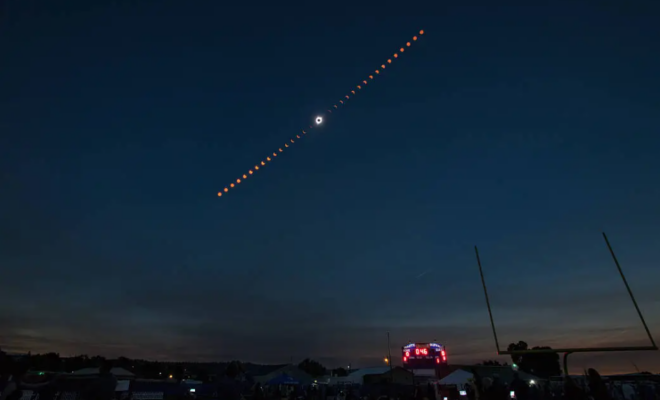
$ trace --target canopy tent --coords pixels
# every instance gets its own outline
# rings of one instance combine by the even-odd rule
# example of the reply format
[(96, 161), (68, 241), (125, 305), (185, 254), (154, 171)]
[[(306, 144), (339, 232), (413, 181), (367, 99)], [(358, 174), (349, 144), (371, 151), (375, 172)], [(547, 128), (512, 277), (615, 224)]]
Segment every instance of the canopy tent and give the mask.
[(301, 383), (300, 382), (289, 375), (287, 374), (282, 374), (275, 377), (266, 383), (269, 385), (298, 385)]
[(441, 379), (439, 383), (442, 385), (455, 385), (462, 390), (466, 384), (468, 384), (469, 380), (474, 378), (472, 373), (468, 371), (462, 369), (458, 369)]

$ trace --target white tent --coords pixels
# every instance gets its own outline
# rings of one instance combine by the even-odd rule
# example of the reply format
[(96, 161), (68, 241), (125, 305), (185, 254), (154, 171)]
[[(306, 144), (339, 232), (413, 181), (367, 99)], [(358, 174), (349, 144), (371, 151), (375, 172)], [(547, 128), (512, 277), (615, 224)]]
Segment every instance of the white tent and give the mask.
[(441, 379), (439, 383), (442, 385), (455, 385), (463, 390), (464, 385), (468, 382), (468, 380), (473, 378), (473, 374), (465, 370), (459, 368), (453, 372)]

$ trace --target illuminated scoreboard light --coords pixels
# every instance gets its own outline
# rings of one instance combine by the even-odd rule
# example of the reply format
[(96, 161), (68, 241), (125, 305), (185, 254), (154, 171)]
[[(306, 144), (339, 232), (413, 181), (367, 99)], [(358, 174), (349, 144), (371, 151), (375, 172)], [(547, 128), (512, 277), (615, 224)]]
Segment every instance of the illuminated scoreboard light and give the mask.
[(412, 343), (402, 347), (402, 360), (405, 368), (414, 369), (433, 369), (440, 365), (447, 364), (447, 354), (445, 349), (442, 345), (435, 343)]

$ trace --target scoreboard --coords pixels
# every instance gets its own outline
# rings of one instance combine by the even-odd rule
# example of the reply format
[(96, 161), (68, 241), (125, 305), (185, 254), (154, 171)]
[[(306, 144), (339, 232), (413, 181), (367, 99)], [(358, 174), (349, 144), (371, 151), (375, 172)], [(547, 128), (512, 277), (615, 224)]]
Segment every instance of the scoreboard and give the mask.
[(402, 347), (402, 359), (404, 368), (411, 369), (433, 369), (440, 365), (447, 364), (447, 356), (445, 348), (441, 345), (436, 343), (412, 343)]

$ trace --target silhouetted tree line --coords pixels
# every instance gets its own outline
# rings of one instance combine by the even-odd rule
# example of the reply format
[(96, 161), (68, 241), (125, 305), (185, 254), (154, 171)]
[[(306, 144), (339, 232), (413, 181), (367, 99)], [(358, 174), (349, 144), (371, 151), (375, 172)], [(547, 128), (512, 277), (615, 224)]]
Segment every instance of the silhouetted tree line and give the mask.
[(316, 378), (326, 375), (328, 371), (322, 364), (314, 360), (308, 358), (299, 363), (298, 368), (313, 377)]
[[(179, 381), (186, 379), (194, 379), (209, 383), (212, 376), (217, 377), (223, 376), (228, 368), (242, 375), (247, 372), (248, 366), (237, 360), (226, 363), (185, 363), (152, 361), (122, 357), (115, 359), (109, 359), (99, 356), (80, 355), (72, 357), (62, 357), (57, 353), (53, 352), (44, 354), (30, 354), (15, 356), (9, 356), (0, 349), (0, 374), (10, 372), (16, 363), (20, 363), (25, 369), (37, 372), (69, 373), (86, 368), (98, 368), (108, 362), (112, 367), (119, 367), (133, 373), (141, 378), (150, 379), (173, 379)], [(319, 362), (308, 358), (299, 363), (298, 367), (313, 377), (319, 377), (328, 374), (328, 370)], [(333, 371), (338, 376), (347, 376), (347, 371), (342, 368)]]
[[(542, 378), (546, 378), (554, 376), (560, 376), (562, 372), (560, 365), (560, 359), (558, 353), (548, 353), (516, 354), (511, 354), (511, 360), (516, 367), (520, 370)], [(520, 342), (508, 344), (507, 351), (531, 350), (544, 349), (551, 350), (551, 347), (542, 347), (538, 346), (530, 349), (527, 343), (523, 341), (518, 341)], [(500, 366), (504, 367), (509, 366), (507, 362), (502, 362), (495, 360), (484, 360), (479, 365), (485, 366)]]
[[(55, 372), (71, 372), (85, 368), (97, 368), (106, 362), (110, 362), (113, 367), (123, 368), (143, 378), (152, 379), (161, 379), (170, 378), (178, 380), (187, 379), (209, 380), (209, 376), (221, 374), (229, 364), (233, 364), (238, 370), (245, 372), (245, 366), (237, 360), (227, 363), (184, 363), (149, 361), (140, 359), (131, 359), (124, 357), (109, 360), (100, 356), (79, 355), (72, 357), (60, 357), (59, 353), (52, 352), (44, 354), (28, 354), (20, 357), (20, 361), (29, 369), (34, 371)], [(560, 376), (561, 372), (559, 355), (555, 353), (511, 355), (511, 360), (522, 371), (541, 377)], [(319, 362), (308, 358), (299, 363), (297, 367), (316, 378), (329, 374), (328, 369)], [(0, 369), (7, 370), (7, 366), (16, 360), (0, 350)], [(507, 351), (528, 350), (528, 344), (523, 341), (508, 345)], [(507, 366), (507, 362), (501, 363), (495, 360), (485, 360), (480, 365), (489, 366)], [(336, 376), (346, 376), (349, 372), (342, 368), (338, 368), (331, 371)], [(550, 349), (550, 347), (534, 347), (531, 349)]]
[(206, 382), (210, 380), (211, 375), (220, 376), (224, 374), (228, 366), (232, 365), (242, 373), (246, 370), (240, 361), (233, 361), (229, 363), (187, 363), (151, 361), (139, 359), (132, 359), (125, 357), (120, 357), (116, 359), (109, 359), (99, 356), (80, 355), (72, 357), (62, 357), (57, 353), (33, 354), (29, 353), (24, 355), (12, 356), (7, 354), (0, 349), (0, 374), (10, 374), (19, 363), (22, 368), (35, 372), (69, 373), (86, 368), (97, 368), (107, 363), (114, 367), (122, 368), (133, 373), (137, 376), (148, 379), (174, 379), (180, 381), (184, 379), (196, 379)]
[(493, 360), (486, 360), (484, 361), (478, 365), (489, 366), (500, 366), (504, 367), (509, 366), (507, 362), (501, 363), (499, 361)]

